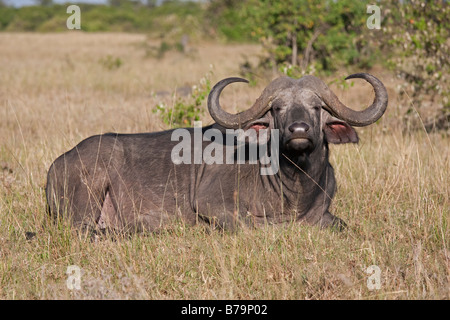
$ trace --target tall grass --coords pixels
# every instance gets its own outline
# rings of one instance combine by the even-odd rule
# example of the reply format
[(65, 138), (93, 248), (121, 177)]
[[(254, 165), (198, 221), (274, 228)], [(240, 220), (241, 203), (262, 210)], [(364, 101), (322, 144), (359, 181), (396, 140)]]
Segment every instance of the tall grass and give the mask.
[[(390, 104), (386, 115), (376, 125), (358, 130), (361, 140), (359, 145), (331, 146), (331, 161), (337, 174), (338, 190), (331, 211), (348, 223), (348, 229), (340, 233), (297, 224), (291, 224), (229, 233), (210, 230), (204, 226), (187, 226), (180, 222), (156, 234), (132, 236), (124, 239), (91, 241), (74, 232), (64, 221), (56, 224), (50, 222), (46, 213), (44, 189), (47, 169), (56, 157), (90, 135), (108, 131), (129, 132), (153, 131), (167, 128), (151, 110), (158, 102), (154, 92), (197, 83), (214, 65), (213, 83), (225, 77), (238, 75), (239, 60), (259, 53), (259, 47), (249, 45), (229, 46), (201, 43), (194, 58), (174, 51), (161, 60), (148, 58), (140, 45), (146, 38), (140, 35), (67, 33), (63, 34), (0, 34), (0, 199), (0, 299), (362, 299), (448, 299), (450, 277), (449, 250), (449, 139), (447, 133), (405, 132), (398, 118), (399, 110), (411, 106), (395, 94), (395, 80), (382, 70), (374, 71), (389, 87)], [(264, 81), (254, 88), (243, 85), (232, 86), (224, 92), (223, 103), (231, 112), (244, 109), (254, 101), (263, 88)], [(370, 86), (357, 83), (347, 91), (336, 90), (342, 100), (352, 106), (367, 105), (372, 101)], [(81, 268), (81, 290), (68, 290), (66, 270), (71, 264)], [(369, 290), (367, 268), (372, 265), (380, 267), (380, 290)], [(105, 68), (99, 61), (109, 56), (119, 58), (122, 64), (116, 68)], [(29, 230), (37, 235), (29, 241), (26, 236)], [(210, 124), (211, 119), (205, 115), (203, 121)]]

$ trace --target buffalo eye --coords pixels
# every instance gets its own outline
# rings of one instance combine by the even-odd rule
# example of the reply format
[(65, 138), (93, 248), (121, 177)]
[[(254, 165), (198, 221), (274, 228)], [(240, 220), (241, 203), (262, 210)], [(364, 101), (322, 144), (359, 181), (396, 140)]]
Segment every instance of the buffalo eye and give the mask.
[(282, 110), (282, 108), (281, 104), (274, 104), (272, 108), (274, 111), (278, 112)]
[(277, 112), (279, 112), (281, 109), (281, 107), (276, 107), (273, 109)]

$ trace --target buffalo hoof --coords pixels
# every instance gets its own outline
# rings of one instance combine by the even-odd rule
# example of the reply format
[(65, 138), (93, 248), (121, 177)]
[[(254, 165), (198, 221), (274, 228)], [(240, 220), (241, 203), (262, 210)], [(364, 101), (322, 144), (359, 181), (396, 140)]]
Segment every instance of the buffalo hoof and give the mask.
[(336, 230), (340, 232), (344, 231), (347, 227), (347, 225), (342, 219), (335, 217), (335, 219), (332, 224), (331, 227), (331, 229)]
[(320, 221), (320, 227), (323, 228), (331, 228), (332, 230), (343, 231), (346, 229), (347, 225), (343, 220), (335, 216), (328, 212), (326, 212)]

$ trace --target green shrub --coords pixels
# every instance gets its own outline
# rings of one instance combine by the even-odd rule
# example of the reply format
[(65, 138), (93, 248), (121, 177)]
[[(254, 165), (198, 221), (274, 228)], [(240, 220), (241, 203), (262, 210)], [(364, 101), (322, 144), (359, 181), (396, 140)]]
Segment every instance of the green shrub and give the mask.
[(7, 30), (12, 31), (35, 31), (40, 25), (49, 20), (50, 20), (53, 14), (53, 9), (49, 7), (37, 7), (31, 6), (29, 7), (23, 7), (16, 11), (14, 16), (6, 28)]
[(425, 96), (427, 95), (442, 102), (442, 114), (447, 116), (447, 127), (450, 116), (450, 66), (449, 62), (450, 52), (449, 32), (450, 28), (450, 5), (445, 1), (425, 1), (409, 0), (402, 4), (392, 1), (388, 3), (386, 10), (387, 14), (384, 24), (384, 37), (383, 48), (387, 55), (388, 65), (413, 86), (412, 98), (415, 106), (420, 107)]
[(173, 128), (178, 128), (192, 125), (194, 121), (198, 121), (204, 113), (203, 103), (208, 96), (211, 89), (211, 82), (209, 78), (211, 74), (210, 73), (201, 79), (198, 85), (193, 87), (193, 91), (190, 97), (186, 99), (182, 98), (177, 98), (172, 107), (168, 106), (164, 103), (160, 103), (155, 106), (152, 111), (158, 114), (163, 122)]
[(365, 26), (366, 10), (364, 2), (358, 1), (290, 0), (286, 1), (264, 0), (248, 0), (243, 12), (252, 34), (260, 40), (271, 58), (269, 60), (278, 65), (289, 62), (294, 68), (299, 66), (301, 70), (314, 69), (328, 72), (337, 70), (341, 66), (351, 64), (358, 64), (361, 53), (355, 41), (356, 37), (360, 34)]
[(44, 22), (37, 27), (37, 31), (44, 32), (56, 32), (67, 31), (67, 24), (66, 26), (67, 17), (61, 16), (55, 16)]
[(110, 55), (107, 55), (107, 56), (99, 60), (99, 63), (104, 67), (109, 70), (111, 70), (118, 69), (123, 63), (122, 59), (118, 57), (114, 57)]
[(15, 8), (9, 7), (4, 7), (0, 6), (0, 30), (4, 30), (13, 20), (16, 12), (17, 11)]
[[(165, 2), (161, 5), (156, 7), (148, 7), (134, 1), (125, 0), (115, 5), (96, 5), (79, 3), (81, 14), (81, 29), (85, 31), (91, 31), (95, 32), (100, 31), (155, 32), (166, 32), (176, 29), (183, 29), (183, 32), (196, 32), (201, 29), (203, 9), (201, 5), (197, 3), (185, 2)], [(60, 30), (60, 24), (55, 22), (65, 20), (70, 16), (66, 12), (68, 5), (53, 4), (48, 6), (27, 6), (18, 8), (4, 7), (0, 6), (0, 30), (17, 31), (56, 31)], [(170, 19), (167, 24), (163, 24), (165, 29), (158, 29), (161, 25), (154, 25), (155, 21), (165, 21), (168, 16), (174, 16), (176, 23), (172, 23)], [(50, 28), (54, 25), (55, 29)]]

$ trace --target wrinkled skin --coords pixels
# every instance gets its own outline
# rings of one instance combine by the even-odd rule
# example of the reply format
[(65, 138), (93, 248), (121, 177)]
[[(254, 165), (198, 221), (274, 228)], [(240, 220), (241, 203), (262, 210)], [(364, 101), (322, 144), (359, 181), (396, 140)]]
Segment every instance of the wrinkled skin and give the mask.
[[(178, 141), (171, 141), (172, 130), (162, 132), (135, 134), (105, 134), (88, 138), (55, 160), (49, 170), (46, 190), (49, 210), (53, 217), (69, 218), (76, 227), (99, 229), (108, 228), (125, 232), (155, 231), (179, 218), (189, 224), (204, 222), (227, 229), (232, 229), (241, 224), (252, 226), (298, 221), (317, 226), (343, 228), (346, 224), (328, 211), (336, 189), (336, 183), (333, 169), (329, 162), (329, 143), (358, 143), (357, 132), (345, 122), (334, 117), (323, 108), (324, 102), (304, 78), (297, 80), (284, 77), (273, 81), (263, 93), (271, 97), (268, 112), (244, 125), (243, 130), (279, 129), (279, 172), (274, 175), (260, 175), (261, 163), (229, 164), (174, 164), (171, 159), (171, 151)], [(211, 128), (220, 129), (225, 143), (226, 128), (217, 124), (202, 128), (203, 132)], [(203, 142), (203, 150), (208, 144), (220, 142)]]
[[(356, 131), (346, 123), (332, 116), (326, 111), (322, 109), (323, 101), (312, 91), (308, 89), (300, 90), (294, 85), (287, 88), (285, 83), (282, 92), (278, 93), (272, 103), (272, 110), (263, 117), (275, 128), (280, 130), (280, 174), (275, 176), (267, 176), (261, 177), (261, 185), (283, 186), (275, 189), (274, 198), (264, 201), (267, 196), (264, 192), (258, 193), (264, 195), (259, 199), (253, 199), (260, 207), (254, 211), (261, 212), (271, 203), (283, 203), (278, 212), (284, 212), (280, 215), (274, 210), (270, 217), (276, 222), (292, 220), (302, 220), (310, 224), (318, 224), (323, 227), (336, 226), (341, 228), (346, 224), (331, 214), (328, 209), (335, 192), (336, 184), (333, 169), (328, 160), (328, 143), (358, 143), (358, 137)], [(283, 193), (283, 201), (277, 200), (277, 195)], [(260, 208), (263, 202), (267, 202), (264, 208)]]

